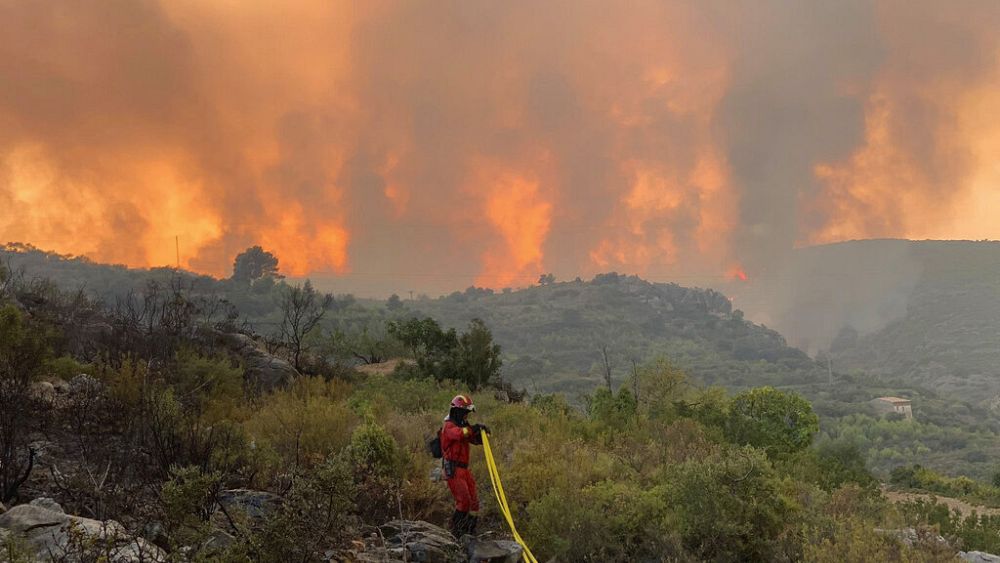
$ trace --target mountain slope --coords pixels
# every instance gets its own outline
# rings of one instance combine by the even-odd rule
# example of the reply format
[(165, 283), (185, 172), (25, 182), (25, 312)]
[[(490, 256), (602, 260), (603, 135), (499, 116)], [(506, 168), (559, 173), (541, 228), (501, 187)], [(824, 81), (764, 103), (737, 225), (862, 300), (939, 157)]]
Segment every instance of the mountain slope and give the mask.
[(994, 402), (1000, 390), (1000, 244), (967, 242), (910, 242), (910, 256), (920, 268), (920, 275), (906, 302), (905, 312), (882, 328), (866, 333), (846, 328), (833, 343), (832, 352), (840, 368), (865, 370), (877, 375), (896, 377), (968, 399)]
[(507, 353), (505, 374), (516, 384), (538, 391), (568, 391), (589, 389), (603, 378), (605, 350), (611, 363), (613, 379), (621, 382), (631, 373), (634, 361), (641, 364), (658, 355), (665, 355), (705, 383), (734, 387), (809, 381), (827, 377), (826, 370), (801, 351), (788, 346), (781, 334), (745, 320), (724, 295), (715, 291), (681, 287), (675, 284), (647, 282), (637, 277), (612, 273), (599, 275), (589, 282), (578, 281), (550, 284), (500, 294), (474, 289), (435, 300), (420, 301), (411, 305), (415, 313), (429, 315), (450, 326), (462, 326), (473, 318), (483, 318)]
[[(651, 283), (635, 277), (612, 273), (597, 275), (593, 280), (556, 283), (499, 293), (475, 287), (440, 298), (405, 301), (401, 310), (388, 311), (381, 302), (364, 300), (342, 307), (327, 317), (328, 327), (362, 326), (388, 319), (422, 315), (434, 317), (446, 326), (462, 327), (475, 317), (485, 321), (505, 351), (505, 375), (516, 385), (535, 391), (588, 392), (604, 378), (603, 353), (607, 353), (614, 381), (624, 381), (633, 370), (633, 362), (641, 364), (663, 354), (703, 382), (737, 388), (765, 384), (803, 383), (827, 379), (826, 367), (818, 365), (803, 352), (788, 345), (779, 333), (743, 319), (742, 313), (734, 310), (728, 298), (717, 291), (687, 288), (668, 283)], [(249, 286), (166, 268), (143, 270), (97, 264), (83, 258), (68, 257), (23, 247), (0, 250), (0, 259), (24, 270), (26, 277), (47, 277), (66, 289), (84, 288), (109, 302), (154, 281), (165, 285), (178, 275), (194, 292), (222, 295), (239, 308), (257, 328), (265, 331), (276, 324), (278, 287), (266, 284)]]

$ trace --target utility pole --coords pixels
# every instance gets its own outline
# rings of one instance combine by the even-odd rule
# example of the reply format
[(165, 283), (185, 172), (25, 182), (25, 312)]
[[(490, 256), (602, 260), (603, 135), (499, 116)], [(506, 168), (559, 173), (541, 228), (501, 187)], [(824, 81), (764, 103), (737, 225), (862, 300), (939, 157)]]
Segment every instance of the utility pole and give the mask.
[(828, 370), (828, 383), (831, 387), (832, 385), (832, 358), (828, 352), (827, 356)]
[(409, 290), (409, 300), (412, 301), (413, 301), (413, 290)]
[(176, 266), (178, 270), (180, 269), (179, 246), (179, 235), (175, 235), (175, 242), (176, 262)]

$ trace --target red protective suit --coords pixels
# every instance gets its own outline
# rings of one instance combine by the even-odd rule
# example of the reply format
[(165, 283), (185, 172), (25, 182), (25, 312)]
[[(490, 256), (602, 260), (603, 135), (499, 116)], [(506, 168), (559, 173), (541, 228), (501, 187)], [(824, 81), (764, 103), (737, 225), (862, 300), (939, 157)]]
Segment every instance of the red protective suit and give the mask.
[(479, 501), (474, 478), (468, 467), (470, 452), (470, 444), (481, 445), (483, 440), (476, 429), (468, 425), (459, 426), (449, 419), (444, 424), (441, 434), (441, 444), (443, 456), (445, 463), (451, 462), (453, 469), (452, 475), (446, 475), (448, 486), (455, 500), (457, 512), (474, 513), (479, 511)]

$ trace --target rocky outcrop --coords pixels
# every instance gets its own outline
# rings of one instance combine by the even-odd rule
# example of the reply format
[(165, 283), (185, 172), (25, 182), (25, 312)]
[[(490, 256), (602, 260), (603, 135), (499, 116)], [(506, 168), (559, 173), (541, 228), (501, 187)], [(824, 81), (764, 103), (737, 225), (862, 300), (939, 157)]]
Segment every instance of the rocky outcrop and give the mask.
[(508, 563), (516, 563), (522, 559), (522, 548), (517, 542), (506, 540), (474, 540), (467, 543), (466, 548), (469, 562)]
[(944, 537), (931, 528), (925, 527), (917, 528), (910, 527), (899, 529), (884, 529), (876, 528), (875, 532), (898, 539), (902, 543), (910, 547), (930, 546), (947, 549), (950, 545)]
[(958, 553), (958, 558), (969, 563), (1000, 563), (1000, 556), (995, 555), (978, 551), (966, 552), (962, 551)]
[(32, 397), (45, 403), (50, 404), (54, 401), (56, 394), (56, 390), (52, 383), (45, 381), (38, 381), (31, 384), (31, 393)]
[(227, 333), (212, 329), (203, 329), (199, 336), (203, 340), (223, 348), (240, 360), (244, 366), (244, 380), (248, 389), (254, 392), (268, 392), (286, 387), (299, 376), (298, 371), (287, 361), (268, 353), (251, 337), (240, 333)]
[(466, 536), (461, 544), (445, 529), (423, 521), (396, 520), (368, 530), (364, 541), (357, 541), (352, 549), (330, 559), (337, 561), (349, 561), (359, 563), (464, 563), (469, 560), (478, 563), (515, 563), (521, 560), (521, 548), (516, 542), (499, 540), (479, 540)]
[(21, 539), (40, 561), (58, 560), (70, 563), (83, 561), (102, 560), (114, 563), (151, 562), (165, 561), (166, 557), (162, 550), (143, 539), (131, 535), (120, 523), (113, 521), (100, 521), (66, 514), (59, 505), (50, 499), (37, 499), (28, 504), (15, 506), (0, 515), (0, 531)]
[(367, 534), (363, 547), (359, 547), (352, 555), (353, 560), (359, 563), (400, 563), (404, 562), (435, 563), (463, 563), (467, 560), (464, 550), (447, 530), (423, 521), (395, 520), (373, 529)]
[(299, 374), (291, 364), (283, 359), (263, 353), (245, 358), (246, 362), (245, 380), (249, 388), (258, 392), (266, 392), (287, 387)]

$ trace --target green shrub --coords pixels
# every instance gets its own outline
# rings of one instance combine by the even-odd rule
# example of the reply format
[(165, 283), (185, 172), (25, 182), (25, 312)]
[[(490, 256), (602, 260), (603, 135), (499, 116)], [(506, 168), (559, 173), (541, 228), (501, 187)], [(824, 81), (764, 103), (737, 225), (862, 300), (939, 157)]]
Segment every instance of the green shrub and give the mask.
[(69, 356), (60, 356), (60, 357), (48, 359), (44, 364), (42, 371), (48, 375), (54, 377), (67, 381), (71, 379), (75, 376), (82, 373), (92, 374), (95, 368), (88, 364), (84, 364)]
[(792, 503), (783, 495), (779, 481), (768, 460), (761, 452), (752, 448), (731, 448), (703, 460), (692, 460), (666, 470), (667, 502), (671, 509), (669, 523), (689, 552), (700, 559), (720, 561), (769, 560), (781, 559), (786, 555), (783, 537), (789, 531), (795, 516)]
[(844, 440), (834, 441), (827, 440), (820, 443), (814, 448), (802, 450), (776, 461), (783, 472), (800, 480), (817, 485), (826, 491), (832, 491), (850, 483), (866, 487), (874, 486), (877, 482), (867, 469), (862, 455), (858, 447)]
[(209, 424), (228, 419), (239, 419), (238, 410), (243, 402), (243, 371), (237, 366), (232, 365), (228, 359), (220, 357), (209, 357), (201, 355), (189, 349), (183, 349), (176, 354), (173, 364), (167, 369), (167, 382), (175, 389), (175, 395), (181, 403), (187, 415), (197, 417)]
[(357, 503), (367, 521), (380, 522), (398, 513), (402, 483), (403, 461), (394, 438), (383, 428), (369, 419), (366, 423), (356, 428), (352, 436), (350, 444), (345, 452), (353, 471), (357, 497)]
[(902, 563), (917, 563), (948, 562), (955, 561), (954, 551), (945, 546), (935, 545), (931, 540), (914, 547), (907, 546), (890, 534), (877, 531), (871, 522), (855, 517), (847, 517), (843, 520), (837, 522), (835, 530), (830, 534), (823, 537), (813, 538), (805, 543), (802, 560), (811, 563), (866, 563), (870, 561), (892, 561)]
[(352, 498), (355, 490), (350, 467), (342, 457), (330, 457), (313, 470), (300, 472), (295, 476), (291, 490), (285, 497), (281, 506), (267, 521), (261, 531), (252, 538), (250, 548), (238, 546), (231, 551), (254, 553), (257, 561), (321, 561), (325, 551), (341, 547), (352, 532), (351, 525), (355, 522), (354, 511), (356, 507)]
[(211, 530), (208, 521), (214, 511), (217, 495), (220, 485), (220, 475), (215, 472), (203, 472), (199, 467), (173, 467), (169, 480), (162, 485), (161, 495), (163, 518), (169, 538), (174, 547), (198, 545), (207, 538)]
[(1000, 506), (1000, 488), (962, 476), (956, 477), (945, 476), (918, 464), (910, 466), (901, 466), (894, 468), (890, 475), (890, 483), (898, 487), (912, 489), (917, 489), (953, 497), (963, 498), (993, 506)]
[(327, 382), (314, 378), (301, 378), (290, 389), (276, 392), (262, 398), (258, 407), (244, 423), (244, 427), (253, 440), (256, 448), (273, 451), (287, 468), (308, 467), (321, 462), (332, 453), (338, 452), (348, 445), (357, 418), (342, 401), (349, 388), (334, 380)]
[(818, 429), (818, 418), (807, 401), (795, 394), (782, 392), (770, 387), (750, 389), (734, 397), (730, 405), (726, 429), (727, 438), (734, 443), (751, 445), (763, 449), (771, 456), (798, 451), (809, 446)]
[(525, 534), (530, 539), (533, 551), (545, 558), (555, 557), (560, 560), (601, 562), (612, 561), (658, 560), (679, 550), (676, 542), (670, 542), (671, 532), (666, 526), (665, 516), (667, 512), (666, 496), (661, 488), (644, 489), (633, 483), (602, 481), (577, 491), (551, 490), (527, 506)]

